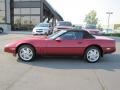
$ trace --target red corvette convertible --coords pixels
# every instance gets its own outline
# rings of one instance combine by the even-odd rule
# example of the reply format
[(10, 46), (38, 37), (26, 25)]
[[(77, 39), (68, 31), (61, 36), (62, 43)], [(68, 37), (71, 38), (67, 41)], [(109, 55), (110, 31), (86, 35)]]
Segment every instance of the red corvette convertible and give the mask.
[(83, 30), (62, 30), (60, 31), (55, 33), (49, 36), (44, 37), (42, 36), (32, 36), (25, 39), (20, 40), (15, 42), (13, 42), (5, 46), (4, 51), (9, 53), (13, 53), (13, 55), (19, 54), (18, 55), (18, 56), (21, 60), (25, 61), (29, 61), (33, 60), (36, 55), (51, 55), (63, 55), (72, 56), (70, 55), (80, 56), (84, 57), (84, 59), (91, 63), (97, 62), (104, 54), (108, 54), (112, 53), (116, 51), (115, 42), (115, 40), (106, 37), (98, 36), (94, 36), (88, 33), (87, 31)]

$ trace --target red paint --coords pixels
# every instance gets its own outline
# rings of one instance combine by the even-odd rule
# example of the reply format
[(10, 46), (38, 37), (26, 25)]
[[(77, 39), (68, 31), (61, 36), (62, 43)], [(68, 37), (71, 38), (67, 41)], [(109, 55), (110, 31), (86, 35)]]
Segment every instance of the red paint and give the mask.
[[(64, 40), (58, 41), (60, 40), (56, 41), (58, 40), (50, 40), (46, 37), (34, 36), (30, 36), (32, 37), (28, 37), (28, 38), (13, 42), (5, 46), (4, 51), (9, 53), (13, 53), (14, 56), (16, 54), (16, 50), (19, 45), (24, 44), (30, 44), (34, 47), (35, 47), (37, 53), (41, 55), (78, 55), (82, 56), (84, 53), (87, 47), (91, 46), (92, 45), (97, 45), (102, 48), (102, 49), (104, 53), (105, 54), (112, 53), (116, 51), (115, 42), (116, 41), (108, 38), (102, 37), (97, 37), (94, 39), (90, 39), (74, 40)], [(105, 49), (107, 48), (112, 48), (109, 50)]]

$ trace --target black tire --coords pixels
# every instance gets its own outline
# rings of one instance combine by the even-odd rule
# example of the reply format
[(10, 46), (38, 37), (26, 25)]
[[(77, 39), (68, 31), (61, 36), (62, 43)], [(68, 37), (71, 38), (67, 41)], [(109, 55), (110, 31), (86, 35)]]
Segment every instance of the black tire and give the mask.
[[(32, 61), (35, 57), (36, 55), (35, 49), (31, 46), (29, 45), (23, 45), (18, 48), (18, 52), (17, 52), (18, 54), (18, 58), (23, 61), (28, 62)], [(24, 57), (22, 55), (21, 57), (22, 49), (29, 49), (32, 54), (33, 55), (29, 57), (29, 59), (22, 58)]]
[[(87, 50), (85, 52), (84, 58), (87, 62), (91, 63), (95, 63), (95, 62), (99, 61), (99, 60), (101, 57), (101, 52), (99, 48), (94, 46), (87, 48)], [(87, 54), (92, 53), (89, 51), (96, 51), (97, 56), (96, 54), (96, 56), (94, 55), (95, 56), (91, 55), (92, 56), (94, 57), (92, 58), (89, 58), (91, 57)], [(92, 59), (95, 57), (97, 58), (93, 60), (89, 60)]]
[(0, 33), (3, 33), (3, 29), (1, 27), (0, 29)]
[(46, 31), (45, 35), (48, 36), (48, 33)]

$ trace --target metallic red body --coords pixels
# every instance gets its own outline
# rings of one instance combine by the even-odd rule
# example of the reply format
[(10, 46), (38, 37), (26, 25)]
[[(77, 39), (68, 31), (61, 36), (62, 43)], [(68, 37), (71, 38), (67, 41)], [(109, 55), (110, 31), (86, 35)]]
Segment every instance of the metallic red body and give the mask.
[(104, 55), (105, 54), (112, 53), (116, 51), (115, 42), (115, 40), (104, 37), (98, 36), (100, 37), (96, 36), (95, 35), (95, 39), (89, 39), (73, 40), (63, 40), (59, 41), (55, 40), (50, 40), (46, 37), (35, 36), (29, 37), (28, 38), (17, 41), (9, 44), (5, 46), (4, 51), (9, 53), (13, 53), (15, 55), (17, 53), (17, 49), (20, 45), (27, 44), (32, 45), (35, 49), (37, 54), (44, 55), (78, 55), (83, 56), (86, 49), (90, 46), (99, 46), (102, 50)]

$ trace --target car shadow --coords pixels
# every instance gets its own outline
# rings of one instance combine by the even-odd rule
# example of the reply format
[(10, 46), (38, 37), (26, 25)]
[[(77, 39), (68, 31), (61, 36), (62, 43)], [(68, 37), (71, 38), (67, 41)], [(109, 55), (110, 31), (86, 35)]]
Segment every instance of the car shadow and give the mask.
[(92, 70), (97, 69), (102, 69), (106, 70), (113, 71), (116, 69), (120, 69), (120, 55), (118, 54), (114, 54), (110, 55), (105, 55), (103, 58), (99, 59), (101, 60), (95, 63), (88, 63), (84, 60), (82, 58), (76, 57), (37, 57), (34, 61), (30, 62), (25, 62), (18, 60), (18, 62), (31, 65), (33, 66), (40, 67), (55, 69), (63, 69), (67, 70), (72, 69), (94, 69)]
[(7, 35), (9, 34), (7, 33), (0, 33), (0, 36)]

